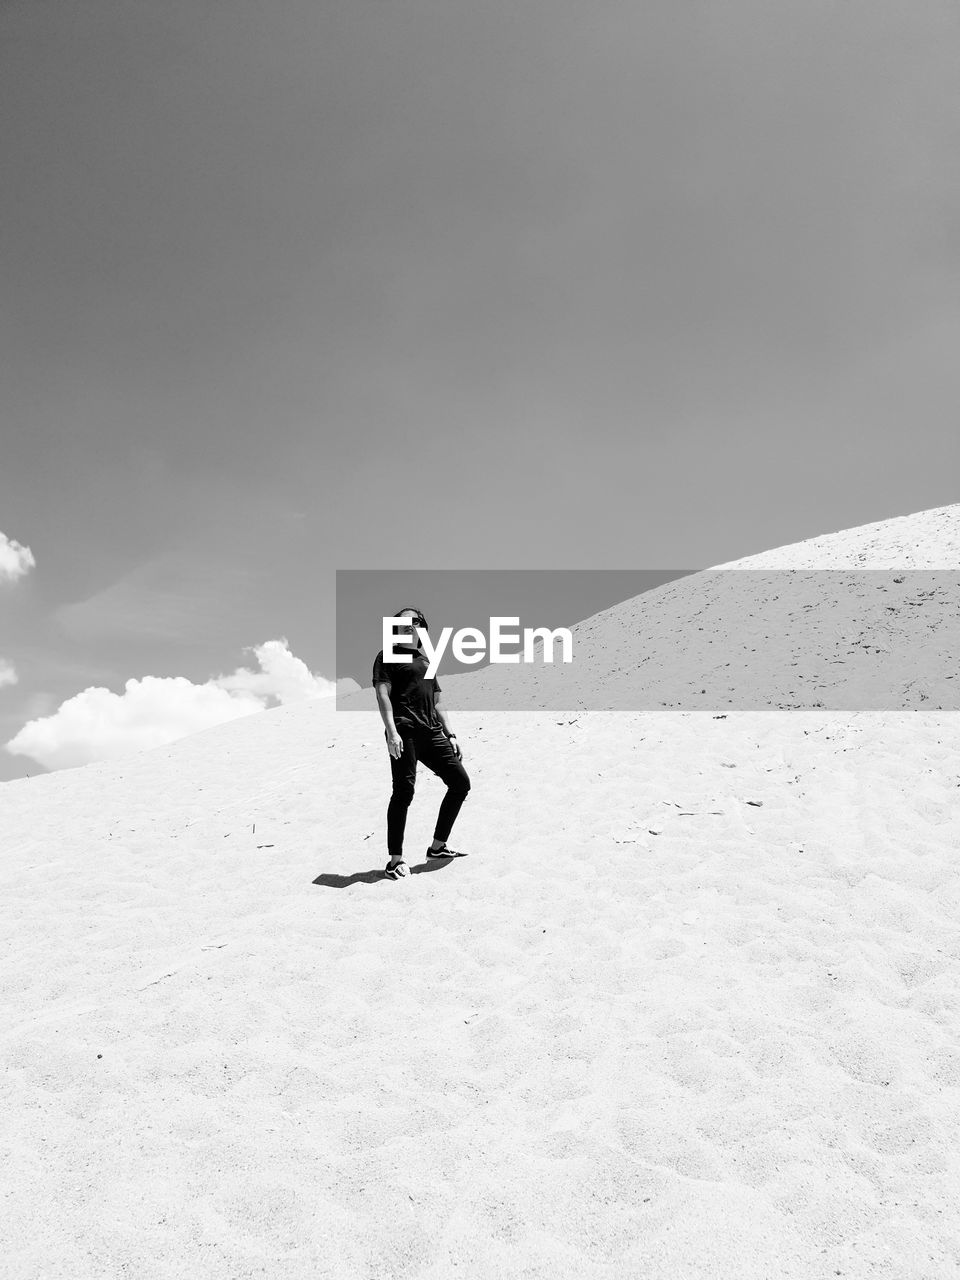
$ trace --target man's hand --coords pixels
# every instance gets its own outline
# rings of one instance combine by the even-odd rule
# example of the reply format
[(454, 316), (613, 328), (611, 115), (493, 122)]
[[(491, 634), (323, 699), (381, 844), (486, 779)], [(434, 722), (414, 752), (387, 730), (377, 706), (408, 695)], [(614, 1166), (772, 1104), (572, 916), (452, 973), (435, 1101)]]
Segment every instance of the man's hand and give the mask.
[(455, 736), (449, 736), (448, 740), (455, 754), (458, 761), (462, 761), (463, 757), (462, 751)]
[(388, 751), (391, 757), (398, 759), (403, 755), (403, 742), (401, 737), (396, 730), (387, 730), (387, 741)]

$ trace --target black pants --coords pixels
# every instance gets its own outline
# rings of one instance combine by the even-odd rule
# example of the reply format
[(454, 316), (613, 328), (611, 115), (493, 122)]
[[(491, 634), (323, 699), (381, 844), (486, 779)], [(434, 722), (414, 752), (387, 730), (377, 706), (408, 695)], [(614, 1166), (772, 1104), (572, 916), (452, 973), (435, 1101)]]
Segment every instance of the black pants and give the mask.
[(446, 841), (451, 832), (453, 824), (470, 789), (470, 781), (467, 773), (442, 729), (424, 730), (397, 726), (403, 742), (403, 752), (399, 758), (390, 757), (393, 789), (387, 812), (387, 845), (390, 858), (401, 858), (407, 812), (414, 795), (418, 762), (422, 761), (446, 784), (447, 790), (440, 807), (434, 834), (434, 840)]

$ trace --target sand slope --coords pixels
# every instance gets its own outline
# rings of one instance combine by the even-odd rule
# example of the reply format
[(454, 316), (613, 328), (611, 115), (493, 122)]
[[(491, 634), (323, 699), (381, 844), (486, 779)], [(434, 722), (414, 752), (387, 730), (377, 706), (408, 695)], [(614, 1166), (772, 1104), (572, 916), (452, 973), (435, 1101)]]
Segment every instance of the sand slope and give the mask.
[[(388, 770), (377, 712), (345, 715), (318, 701), (255, 715), (118, 763), (56, 773), (0, 786), (6, 940), (3, 970), (2, 1253), (14, 1277), (659, 1277), (874, 1277), (926, 1280), (960, 1274), (960, 909), (957, 718), (951, 713), (581, 713), (455, 711), (473, 784), (455, 834), (471, 856), (446, 865), (422, 861), (442, 789), (424, 773), (408, 826), (409, 878), (395, 883), (382, 878)], [(958, 507), (834, 535), (816, 554), (850, 566), (892, 552), (956, 568)], [(811, 543), (777, 550), (781, 561), (809, 555)]]

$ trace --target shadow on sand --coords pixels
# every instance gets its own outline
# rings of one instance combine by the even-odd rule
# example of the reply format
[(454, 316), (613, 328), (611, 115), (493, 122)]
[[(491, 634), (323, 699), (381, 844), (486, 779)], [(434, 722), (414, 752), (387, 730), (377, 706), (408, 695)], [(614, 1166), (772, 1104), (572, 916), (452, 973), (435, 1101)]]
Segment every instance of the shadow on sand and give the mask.
[[(391, 884), (399, 882), (387, 878), (385, 873), (386, 857), (382, 869), (354, 873), (348, 876), (331, 873), (323, 873), (314, 879), (313, 884), (324, 887), (343, 889), (358, 883), (372, 884), (382, 880)], [(449, 865), (457, 859), (441, 860), (431, 860), (415, 865), (407, 864), (409, 875), (400, 879), (406, 879), (413, 875), (438, 872)]]

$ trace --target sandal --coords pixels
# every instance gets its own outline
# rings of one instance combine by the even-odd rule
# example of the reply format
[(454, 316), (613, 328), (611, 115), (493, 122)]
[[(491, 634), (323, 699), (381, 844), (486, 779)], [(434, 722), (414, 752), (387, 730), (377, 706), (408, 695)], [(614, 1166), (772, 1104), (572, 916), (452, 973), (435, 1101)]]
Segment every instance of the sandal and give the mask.
[(392, 858), (388, 863), (385, 872), (386, 877), (391, 879), (396, 880), (407, 874), (407, 870), (406, 863), (401, 859), (395, 862)]

